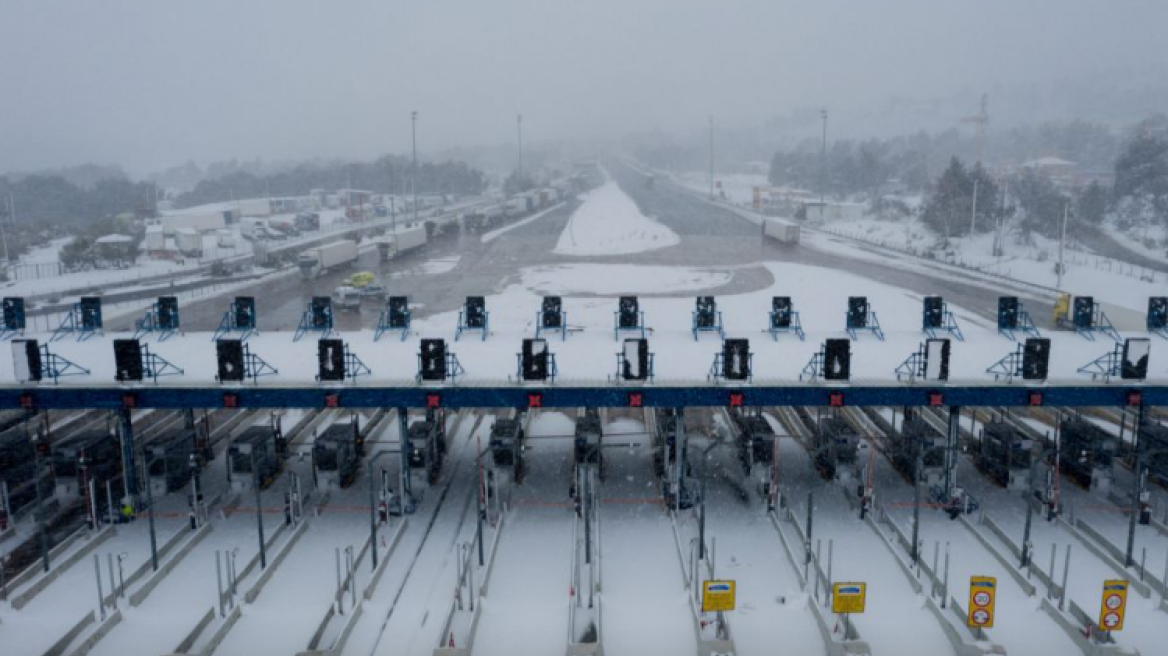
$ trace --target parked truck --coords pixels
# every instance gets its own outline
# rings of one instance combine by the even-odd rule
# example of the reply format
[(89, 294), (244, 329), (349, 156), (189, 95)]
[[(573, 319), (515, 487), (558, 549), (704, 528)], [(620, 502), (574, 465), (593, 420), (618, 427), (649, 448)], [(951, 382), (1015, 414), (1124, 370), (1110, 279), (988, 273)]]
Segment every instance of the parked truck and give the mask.
[(254, 240), (265, 236), (268, 223), (266, 219), (248, 217), (240, 220), (240, 232), (244, 239), (250, 240)]
[(174, 236), (177, 249), (184, 255), (190, 257), (201, 257), (203, 252), (202, 239), (202, 234), (190, 228), (183, 228), (175, 231)]
[(357, 242), (350, 240), (341, 240), (305, 250), (298, 258), (297, 263), (304, 279), (314, 279), (327, 272), (354, 263), (358, 257), (358, 251)]
[(762, 222), (764, 238), (769, 238), (774, 239), (782, 244), (791, 245), (798, 245), (800, 236), (800, 227), (796, 224), (792, 222), (780, 219), (770, 218), (764, 218)]
[(211, 231), (224, 228), (228, 225), (231, 211), (216, 211), (185, 214), (165, 215), (158, 220), (166, 235), (173, 235), (176, 230), (183, 229), (190, 229), (198, 232)]
[(424, 246), (427, 241), (427, 232), (424, 224), (420, 224), (413, 227), (400, 229), (396, 232), (388, 234), (381, 238), (377, 242), (381, 261), (388, 261), (410, 251)]

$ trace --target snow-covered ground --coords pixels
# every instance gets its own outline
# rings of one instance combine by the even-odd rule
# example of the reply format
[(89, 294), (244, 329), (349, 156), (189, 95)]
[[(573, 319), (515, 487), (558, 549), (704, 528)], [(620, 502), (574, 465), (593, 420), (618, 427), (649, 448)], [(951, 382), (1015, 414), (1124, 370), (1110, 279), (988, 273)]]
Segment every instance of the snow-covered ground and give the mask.
[(635, 202), (612, 180), (608, 180), (601, 186), (581, 196), (584, 200), (583, 204), (574, 211), (554, 250), (556, 254), (578, 256), (623, 255), (660, 249), (680, 243), (678, 235), (661, 223), (641, 213)]

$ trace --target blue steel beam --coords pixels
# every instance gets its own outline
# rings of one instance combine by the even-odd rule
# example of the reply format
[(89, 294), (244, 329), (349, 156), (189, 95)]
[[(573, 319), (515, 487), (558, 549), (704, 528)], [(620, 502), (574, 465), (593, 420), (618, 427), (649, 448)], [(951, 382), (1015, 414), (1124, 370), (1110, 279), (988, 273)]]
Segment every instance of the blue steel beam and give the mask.
[(863, 385), (719, 386), (520, 386), (378, 387), (374, 386), (220, 387), (130, 387), (108, 386), (80, 387), (9, 387), (0, 389), (0, 408), (61, 409), (117, 409), (126, 407), (170, 409), (231, 407), (256, 408), (386, 407), (391, 408), (425, 408), (435, 402), (446, 408), (607, 407), (699, 407), (783, 405), (800, 406), (828, 406), (836, 402), (851, 406), (914, 406), (937, 405), (980, 406), (1026, 406), (1035, 403), (1032, 393), (1041, 394), (1040, 405), (1071, 406), (1123, 406), (1138, 402), (1148, 406), (1168, 406), (1168, 385), (1044, 385), (1003, 384), (970, 386), (867, 386)]

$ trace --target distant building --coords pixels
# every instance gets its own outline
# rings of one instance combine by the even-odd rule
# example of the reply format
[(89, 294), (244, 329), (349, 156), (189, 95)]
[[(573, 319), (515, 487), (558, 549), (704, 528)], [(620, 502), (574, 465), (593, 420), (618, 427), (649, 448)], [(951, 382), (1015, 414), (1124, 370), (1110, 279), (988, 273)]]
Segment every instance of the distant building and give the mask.
[(868, 207), (866, 203), (844, 202), (835, 202), (831, 201), (823, 202), (816, 200), (803, 203), (795, 217), (811, 221), (827, 222), (832, 221), (845, 221), (862, 219), (867, 212)]

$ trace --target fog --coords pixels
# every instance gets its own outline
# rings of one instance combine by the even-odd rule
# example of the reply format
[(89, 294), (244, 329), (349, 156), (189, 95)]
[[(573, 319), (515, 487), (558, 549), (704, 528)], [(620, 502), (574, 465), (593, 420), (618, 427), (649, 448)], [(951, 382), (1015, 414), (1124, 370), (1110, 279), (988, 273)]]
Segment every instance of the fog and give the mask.
[[(512, 141), (517, 113), (524, 114), (525, 140), (610, 139), (645, 130), (693, 131), (714, 114), (721, 126), (750, 126), (801, 107), (826, 106), (845, 119), (898, 98), (924, 99), (1070, 84), (1088, 90), (1098, 83), (1162, 84), (1168, 57), (1168, 4), (1160, 0), (979, 0), (786, 1), (782, 0), (420, 0), (216, 0), (151, 2), (144, 0), (0, 0), (0, 172), (94, 162), (118, 163), (137, 176), (187, 159), (361, 157), (409, 149), (411, 109), (419, 111), (418, 144), (423, 151)], [(1132, 112), (1164, 110), (1160, 107), (1133, 107)]]

